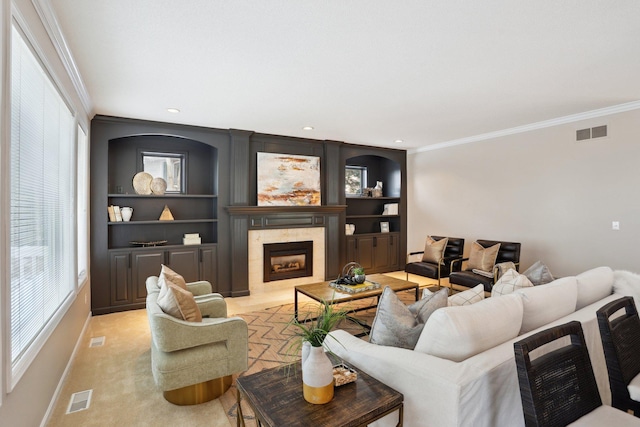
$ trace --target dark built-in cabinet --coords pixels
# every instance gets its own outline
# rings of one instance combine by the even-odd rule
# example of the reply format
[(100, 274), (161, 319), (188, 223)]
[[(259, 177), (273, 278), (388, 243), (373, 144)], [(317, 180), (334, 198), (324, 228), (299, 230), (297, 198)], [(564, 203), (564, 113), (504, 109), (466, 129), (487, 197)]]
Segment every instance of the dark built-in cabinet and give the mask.
[[(249, 295), (248, 270), (248, 231), (260, 228), (323, 227), (325, 231), (325, 280), (335, 279), (347, 262), (358, 261), (368, 273), (395, 271), (403, 268), (406, 249), (406, 151), (347, 144), (336, 141), (324, 141), (254, 133), (250, 131), (207, 128), (96, 115), (91, 125), (90, 198), (91, 217), (90, 226), (92, 312), (96, 315), (145, 307), (146, 278), (158, 274), (163, 263), (184, 276), (187, 281), (206, 280), (212, 283), (214, 291), (226, 297)], [(259, 151), (320, 157), (322, 206), (257, 207), (257, 155)], [(142, 154), (155, 153), (173, 153), (184, 159), (183, 187), (180, 192), (160, 195), (139, 195), (133, 189), (133, 177), (142, 170)], [(345, 197), (345, 165), (366, 166), (368, 173), (367, 187), (374, 187), (377, 181), (383, 181), (383, 197)], [(134, 208), (130, 222), (111, 221), (106, 208), (111, 205)], [(198, 232), (202, 244), (183, 245), (183, 235)], [(382, 215), (385, 203), (398, 203), (398, 214)], [(166, 205), (175, 220), (167, 221), (159, 219)], [(345, 224), (356, 224), (355, 235), (345, 235)], [(380, 222), (389, 222), (389, 232), (381, 232)], [(164, 242), (157, 246), (140, 246), (141, 242)]]

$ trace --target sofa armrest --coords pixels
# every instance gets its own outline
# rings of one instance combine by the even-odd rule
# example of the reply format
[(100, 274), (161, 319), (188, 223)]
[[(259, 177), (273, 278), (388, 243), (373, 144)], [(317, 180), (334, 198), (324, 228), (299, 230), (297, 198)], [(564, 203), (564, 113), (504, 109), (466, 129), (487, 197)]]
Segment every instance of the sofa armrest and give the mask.
[(212, 293), (212, 285), (207, 281), (198, 281), (187, 283), (187, 289), (195, 296), (203, 295)]
[(238, 317), (210, 319), (206, 318), (201, 322), (190, 322), (178, 319), (164, 313), (152, 314), (153, 318), (151, 325), (151, 330), (154, 343), (159, 350), (165, 352), (170, 352), (198, 346), (216, 342), (231, 340), (248, 340), (248, 330), (247, 325), (244, 319)]
[(227, 308), (226, 303), (224, 299), (220, 294), (215, 293), (213, 294), (207, 294), (203, 295), (195, 296), (195, 300), (201, 313), (204, 318), (227, 318)]
[[(465, 365), (411, 350), (387, 346), (382, 346), (369, 343), (342, 330), (332, 331), (324, 343), (336, 355), (355, 368), (363, 371), (398, 391), (404, 395), (404, 419), (424, 420), (413, 425), (444, 426), (459, 425), (457, 404), (460, 400), (461, 382), (469, 373)], [(438, 396), (438, 405), (425, 404), (425, 396)], [(379, 425), (397, 425), (391, 420), (386, 420)]]

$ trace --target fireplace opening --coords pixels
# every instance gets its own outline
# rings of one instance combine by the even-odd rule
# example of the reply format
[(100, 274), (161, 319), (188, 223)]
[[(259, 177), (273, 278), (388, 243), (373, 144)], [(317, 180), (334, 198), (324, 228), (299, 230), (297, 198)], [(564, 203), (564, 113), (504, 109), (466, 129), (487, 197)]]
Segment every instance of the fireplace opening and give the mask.
[(275, 243), (263, 244), (264, 254), (264, 282), (288, 279), (302, 277), (313, 276), (313, 241), (301, 241), (299, 242)]

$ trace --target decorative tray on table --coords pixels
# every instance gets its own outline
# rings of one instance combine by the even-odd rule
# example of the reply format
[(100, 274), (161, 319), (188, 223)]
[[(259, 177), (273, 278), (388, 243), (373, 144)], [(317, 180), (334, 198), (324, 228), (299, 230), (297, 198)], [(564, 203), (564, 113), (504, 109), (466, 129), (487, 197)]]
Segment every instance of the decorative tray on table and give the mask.
[(357, 372), (353, 369), (342, 363), (333, 366), (334, 385), (339, 386), (353, 382), (357, 380)]

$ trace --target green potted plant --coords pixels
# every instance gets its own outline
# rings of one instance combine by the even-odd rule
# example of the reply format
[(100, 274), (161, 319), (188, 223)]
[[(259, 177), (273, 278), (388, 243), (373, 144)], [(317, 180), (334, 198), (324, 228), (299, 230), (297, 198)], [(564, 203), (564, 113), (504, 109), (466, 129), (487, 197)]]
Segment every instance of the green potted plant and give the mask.
[(360, 267), (357, 267), (353, 269), (353, 273), (354, 281), (359, 284), (365, 283), (366, 277), (364, 269), (365, 268)]
[(329, 332), (335, 328), (341, 321), (346, 320), (361, 325), (357, 320), (349, 315), (347, 310), (337, 310), (333, 305), (322, 302), (317, 313), (309, 314), (305, 319), (299, 320), (295, 315), (289, 323), (295, 330), (295, 334), (289, 348), (289, 354), (299, 354), (302, 349), (302, 364), (303, 396), (308, 403), (319, 404), (327, 403), (333, 399), (333, 365), (325, 352), (324, 345), (326, 338), (330, 337)]

